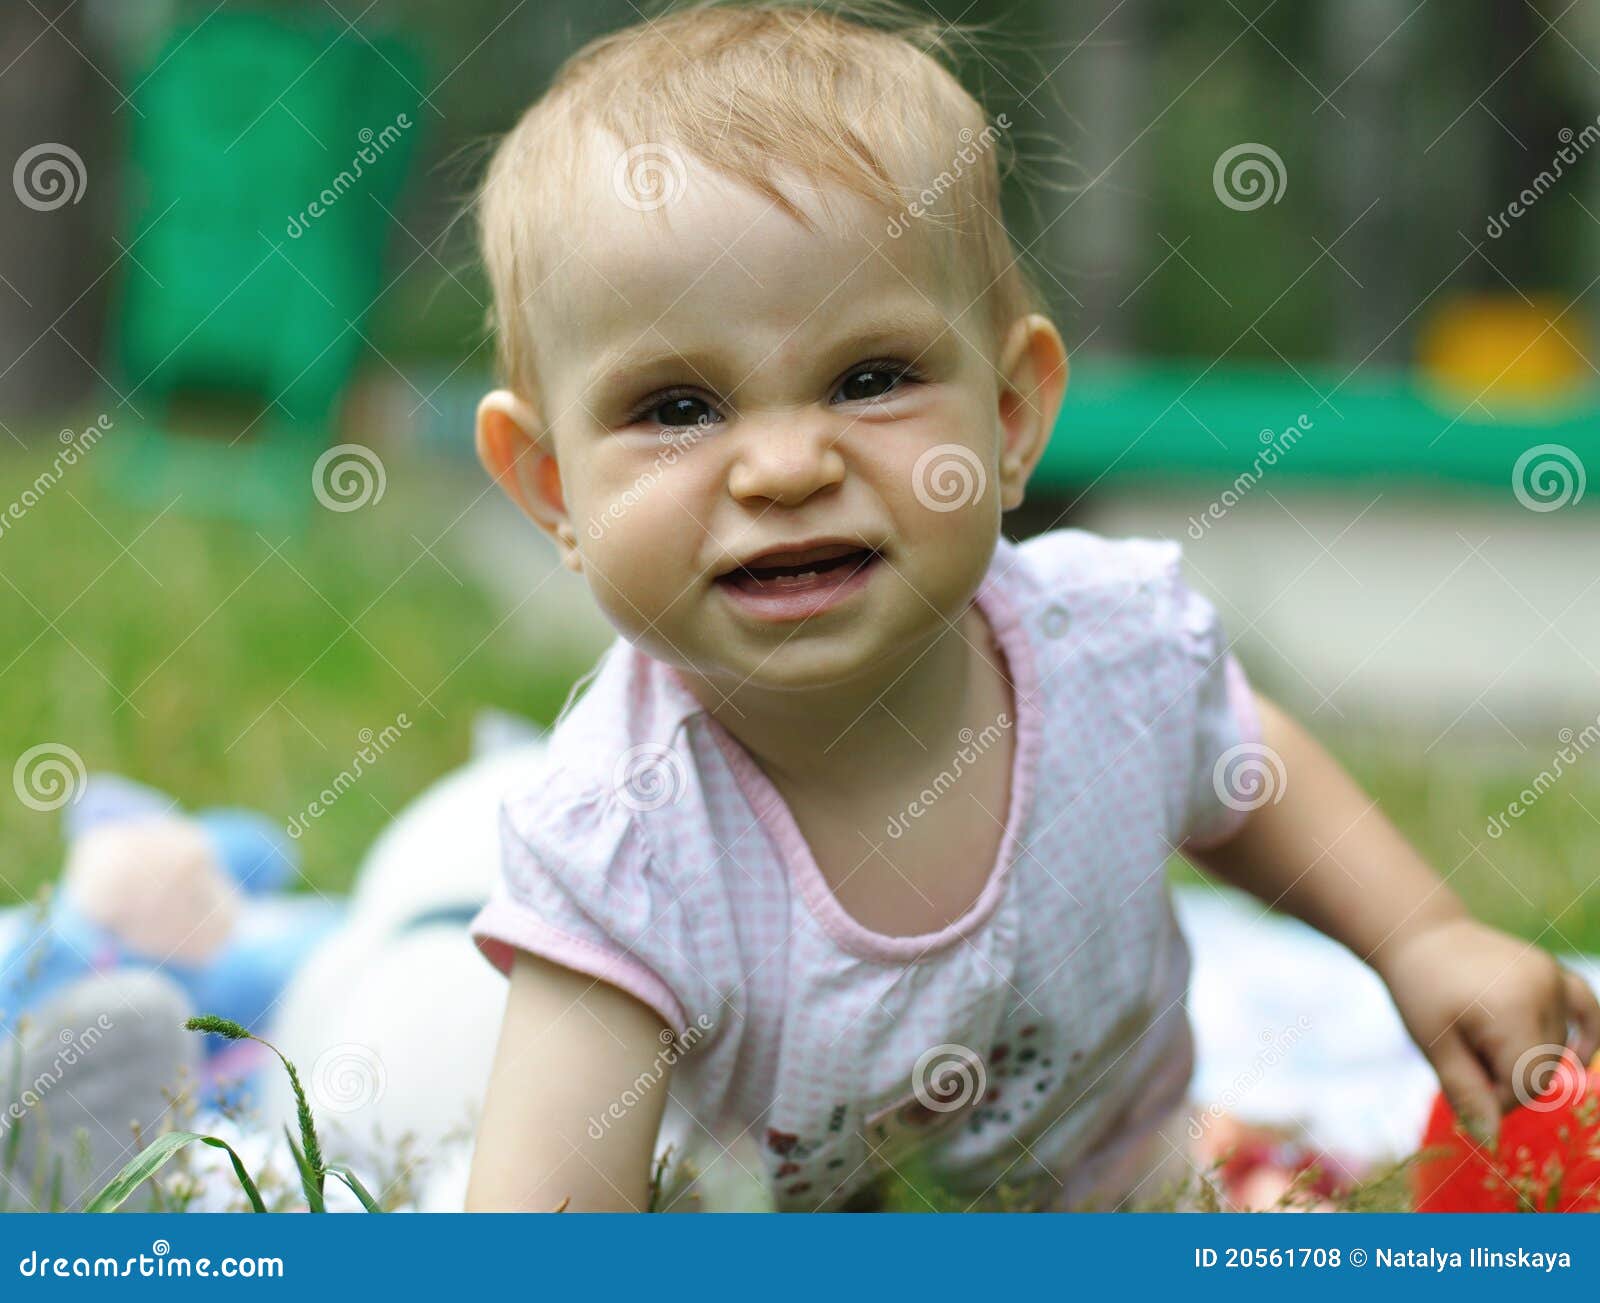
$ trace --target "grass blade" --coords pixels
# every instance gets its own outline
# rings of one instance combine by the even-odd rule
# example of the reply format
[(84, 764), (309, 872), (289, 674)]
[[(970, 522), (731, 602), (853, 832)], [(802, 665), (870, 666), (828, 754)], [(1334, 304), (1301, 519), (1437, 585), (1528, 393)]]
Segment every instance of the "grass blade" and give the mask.
[(267, 1209), (257, 1187), (245, 1167), (240, 1157), (227, 1143), (216, 1137), (199, 1136), (201, 1143), (225, 1150), (229, 1157), (236, 1176), (250, 1203), (253, 1213), (266, 1213)]
[[(15, 1118), (7, 1132), (2, 1170), (8, 1175), (13, 1172), (16, 1166), (22, 1137), (21, 1126), (28, 1116), (25, 1112), (22, 1117)], [(7, 1087), (7, 1096), (14, 1099), (21, 1097), (20, 1084), (22, 1061), (22, 1042), (19, 1037), (14, 1044), (12, 1059), (12, 1069)]]
[(206, 1014), (189, 1018), (184, 1024), (186, 1029), (221, 1036), (230, 1040), (251, 1040), (263, 1046), (278, 1058), (286, 1072), (296, 1101), (296, 1114), (301, 1136), (301, 1147), (297, 1147), (291, 1135), (290, 1144), (295, 1156), (311, 1212), (324, 1212), (323, 1195), (326, 1169), (311, 1110), (295, 1066), (275, 1045), (251, 1032), (240, 1023), (214, 1015)]
[(313, 1213), (325, 1213), (326, 1209), (318, 1174), (312, 1169), (305, 1155), (297, 1144), (289, 1128), (285, 1124), (284, 1132), (298, 1169), (303, 1190), (307, 1198), (308, 1210)]
[(348, 1186), (368, 1213), (380, 1213), (384, 1211), (351, 1170), (346, 1166), (334, 1164), (328, 1166), (324, 1169), (327, 1173), (340, 1179)]
[(28, 1119), (25, 1113), (22, 1118), (16, 1119), (12, 1124), (7, 1135), (2, 1170), (8, 1175), (16, 1168), (22, 1136), (22, 1125)]
[(176, 1152), (191, 1142), (199, 1142), (228, 1152), (235, 1173), (255, 1213), (263, 1213), (267, 1211), (257, 1188), (236, 1152), (224, 1141), (219, 1138), (186, 1131), (171, 1131), (158, 1137), (127, 1164), (85, 1207), (84, 1211), (93, 1213), (114, 1211), (144, 1182), (154, 1176)]

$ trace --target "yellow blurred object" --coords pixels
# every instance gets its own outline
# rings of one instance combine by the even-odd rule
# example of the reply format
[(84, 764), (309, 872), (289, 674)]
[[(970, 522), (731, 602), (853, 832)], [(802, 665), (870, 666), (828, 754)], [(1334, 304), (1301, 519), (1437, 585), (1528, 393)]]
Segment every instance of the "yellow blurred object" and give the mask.
[(1593, 335), (1578, 309), (1552, 295), (1505, 295), (1471, 295), (1451, 300), (1432, 316), (1420, 334), (1418, 353), (1424, 378), (1467, 398), (1508, 399), (1518, 402), (1563, 401), (1589, 385), (1597, 374), (1589, 362), (1596, 354)]

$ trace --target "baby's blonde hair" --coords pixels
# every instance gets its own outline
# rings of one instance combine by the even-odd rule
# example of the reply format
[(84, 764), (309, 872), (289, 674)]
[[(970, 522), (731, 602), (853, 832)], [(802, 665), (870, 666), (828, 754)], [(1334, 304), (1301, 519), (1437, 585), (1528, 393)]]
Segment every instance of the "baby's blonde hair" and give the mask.
[(677, 150), (770, 199), (809, 228), (812, 224), (779, 187), (775, 174), (790, 170), (820, 186), (833, 184), (881, 205), (891, 239), (904, 231), (926, 240), (939, 274), (963, 280), (994, 345), (1011, 320), (1040, 308), (1043, 298), (1018, 258), (1000, 213), (1004, 115), (995, 124), (949, 68), (951, 26), (912, 13), (892, 0), (828, 0), (823, 4), (761, 0), (693, 0), (672, 5), (660, 16), (592, 41), (566, 60), (550, 87), (498, 144), (478, 196), (479, 237), (495, 300), (491, 318), (502, 381), (525, 398), (538, 395), (529, 307), (563, 258), (561, 231), (581, 230), (585, 218), (568, 203), (586, 143), (607, 132), (618, 151), (618, 185), (635, 164), (648, 186), (652, 167), (672, 168)]

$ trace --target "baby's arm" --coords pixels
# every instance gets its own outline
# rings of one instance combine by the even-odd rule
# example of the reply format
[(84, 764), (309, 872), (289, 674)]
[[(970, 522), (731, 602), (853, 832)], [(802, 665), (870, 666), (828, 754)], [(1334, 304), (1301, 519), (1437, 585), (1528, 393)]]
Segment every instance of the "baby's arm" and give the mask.
[[(643, 1211), (647, 1206), (653, 1153), (667, 1094), (667, 1073), (661, 1054), (667, 1029), (655, 1011), (616, 987), (518, 950), (511, 972), (508, 998), (474, 1154), (466, 1204), (467, 1211), (552, 1211), (564, 1205), (572, 1211)], [(639, 1101), (626, 1109), (620, 1103), (626, 1090)], [(654, 1083), (648, 1091), (635, 1091), (641, 1075)]]
[(1570, 1022), (1578, 1028), (1573, 1048), (1586, 1063), (1600, 1043), (1600, 1008), (1588, 986), (1542, 950), (1473, 921), (1454, 892), (1436, 875), (1332, 757), (1285, 713), (1257, 695), (1264, 742), (1282, 758), (1286, 778), (1281, 799), (1255, 809), (1229, 841), (1193, 855), (1205, 868), (1272, 905), (1304, 920), (1360, 955), (1384, 978), (1407, 1029), (1435, 1068), (1457, 1116), (1489, 1134), (1497, 1127), (1500, 1111), (1540, 1090), (1556, 1059), (1530, 1051), (1568, 1043)]

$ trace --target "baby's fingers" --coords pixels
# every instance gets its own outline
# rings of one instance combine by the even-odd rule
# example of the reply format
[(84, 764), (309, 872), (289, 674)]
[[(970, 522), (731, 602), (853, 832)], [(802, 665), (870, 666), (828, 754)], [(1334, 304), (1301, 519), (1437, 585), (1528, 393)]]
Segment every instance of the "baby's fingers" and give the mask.
[(1526, 998), (1502, 1007), (1494, 1015), (1482, 1014), (1465, 1019), (1463, 1028), (1468, 1042), (1488, 1069), (1502, 1111), (1535, 1104), (1546, 1094), (1564, 1057), (1570, 1054), (1567, 1048), (1568, 1026), (1565, 989), (1554, 963), (1550, 963), (1547, 989), (1540, 999)]
[(1562, 969), (1568, 1022), (1575, 1028), (1574, 1051), (1581, 1063), (1588, 1064), (1600, 1048), (1600, 1004), (1590, 986), (1577, 974), (1569, 969)]
[(1489, 1143), (1497, 1133), (1500, 1117), (1500, 1109), (1489, 1074), (1460, 1031), (1452, 1027), (1427, 1049), (1427, 1055), (1439, 1079), (1442, 1090), (1461, 1126), (1483, 1143)]

